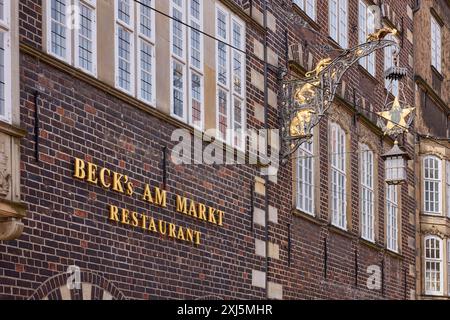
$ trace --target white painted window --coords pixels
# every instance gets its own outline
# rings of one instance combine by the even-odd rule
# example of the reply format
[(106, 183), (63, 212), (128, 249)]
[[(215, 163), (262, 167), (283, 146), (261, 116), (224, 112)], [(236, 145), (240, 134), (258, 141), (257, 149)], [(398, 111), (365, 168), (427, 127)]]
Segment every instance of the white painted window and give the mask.
[(189, 111), (189, 123), (199, 130), (203, 130), (204, 116), (204, 80), (203, 67), (204, 61), (203, 57), (204, 53), (203, 46), (203, 35), (201, 32), (203, 29), (203, 8), (201, 0), (189, 0), (189, 7), (188, 11), (190, 25), (189, 32), (189, 53), (190, 75), (190, 88)]
[(370, 241), (374, 241), (374, 176), (373, 172), (374, 168), (374, 157), (372, 152), (366, 144), (362, 144), (360, 148), (361, 169), (360, 173), (361, 185), (360, 204), (361, 216), (361, 234), (362, 238)]
[[(395, 46), (389, 46), (389, 47), (385, 47), (384, 52), (384, 69), (387, 70), (391, 67), (395, 67), (394, 60)], [(393, 80), (391, 86), (391, 80), (385, 79), (385, 86), (394, 96), (398, 97), (399, 95), (399, 81), (397, 80)], [(398, 41), (393, 35), (389, 34), (385, 39), (394, 41), (398, 42)]]
[(12, 89), (11, 84), (12, 79), (11, 62), (11, 53), (10, 30), (10, 4), (9, 0), (0, 0), (0, 121), (11, 123), (11, 93)]
[(64, 61), (94, 76), (97, 74), (97, 38), (96, 17), (97, 13), (96, 6), (96, 0), (47, 0), (47, 52), (55, 57)]
[(71, 0), (47, 0), (47, 48), (48, 52), (56, 57), (65, 61), (71, 64), (71, 30), (68, 28), (69, 24), (69, 19)]
[(155, 22), (154, 12), (152, 9), (152, 0), (140, 0), (141, 4), (137, 4), (137, 22), (138, 20), (137, 33), (138, 48), (137, 55), (137, 71), (138, 75), (137, 84), (137, 97), (141, 100), (150, 104), (154, 105), (155, 101), (155, 33)]
[(295, 3), (310, 17), (314, 20), (316, 20), (316, 0), (294, 0), (294, 4)]
[(232, 35), (232, 46), (243, 51), (239, 51), (234, 49), (231, 50), (231, 70), (230, 72), (232, 76), (231, 91), (233, 95), (232, 118), (232, 125), (231, 127), (233, 131), (232, 140), (231, 144), (242, 151), (245, 147), (245, 136), (243, 130), (245, 130), (245, 122), (246, 118), (245, 109), (245, 56), (243, 52), (245, 49), (245, 28), (243, 22), (235, 17), (232, 17), (231, 33)]
[(441, 32), (441, 26), (433, 16), (431, 16), (431, 63), (440, 73), (441, 71), (441, 67), (442, 59), (441, 55), (442, 51)]
[(218, 39), (216, 49), (216, 80), (218, 93), (217, 96), (217, 115), (216, 124), (218, 130), (217, 138), (241, 150), (245, 149), (245, 136), (244, 132), (246, 127), (245, 123), (246, 119), (245, 90), (245, 25), (242, 20), (220, 5), (216, 5), (216, 36)]
[(331, 38), (335, 40), (342, 48), (348, 48), (348, 0), (329, 0), (329, 30)]
[(398, 226), (398, 187), (394, 185), (386, 185), (386, 199), (387, 225), (386, 229), (387, 233), (387, 248), (394, 252), (398, 252), (398, 231), (399, 233)]
[(5, 28), (10, 26), (10, 0), (0, 0), (0, 25)]
[[(203, 29), (203, 2), (199, 0), (171, 0), (171, 12), (174, 19), (171, 23), (171, 54), (172, 60), (171, 85), (171, 112), (173, 116), (191, 125), (200, 130), (204, 129), (204, 37), (202, 33)], [(185, 23), (189, 24), (189, 29), (183, 24)]]
[(134, 49), (135, 45), (134, 24), (134, 1), (130, 0), (116, 0), (116, 49), (115, 47), (116, 55), (116, 87), (130, 94), (134, 95), (135, 63), (135, 58)]
[(425, 254), (424, 260), (425, 267), (425, 294), (432, 295), (443, 295), (443, 241), (436, 236), (427, 236), (424, 240)]
[(332, 224), (342, 229), (347, 229), (346, 206), (346, 178), (347, 180), (346, 171), (346, 135), (344, 130), (336, 123), (331, 123), (330, 127), (331, 151), (330, 149), (331, 167), (331, 204)]
[(75, 66), (95, 76), (97, 73), (97, 42), (96, 19), (96, 14), (95, 1), (83, 0), (77, 0), (76, 3), (79, 25), (75, 29)]
[(142, 0), (138, 3), (133, 0), (115, 0), (115, 16), (116, 20), (115, 29), (115, 71), (116, 87), (146, 103), (154, 106), (156, 97), (155, 74), (155, 17), (153, 8), (154, 0)]
[(297, 209), (310, 215), (314, 215), (314, 146), (312, 141), (303, 143), (299, 148), (297, 153), (298, 157), (297, 162)]
[(185, 50), (186, 38), (186, 27), (182, 24), (185, 20), (185, 0), (171, 0), (171, 14), (174, 19), (171, 20), (171, 45), (172, 65), (171, 80), (172, 78), (171, 95), (171, 111), (173, 116), (182, 120), (185, 121), (187, 120), (186, 91), (186, 54)]
[(439, 158), (432, 156), (428, 156), (423, 159), (424, 192), (424, 212), (428, 214), (439, 215), (442, 213), (441, 208), (441, 202), (442, 174), (441, 161)]
[[(375, 14), (369, 9), (369, 5), (365, 1), (361, 0), (359, 2), (358, 22), (359, 20), (359, 44), (366, 43), (367, 36), (375, 31)], [(375, 76), (375, 52), (368, 56), (364, 57), (359, 60), (360, 64), (372, 75)]]

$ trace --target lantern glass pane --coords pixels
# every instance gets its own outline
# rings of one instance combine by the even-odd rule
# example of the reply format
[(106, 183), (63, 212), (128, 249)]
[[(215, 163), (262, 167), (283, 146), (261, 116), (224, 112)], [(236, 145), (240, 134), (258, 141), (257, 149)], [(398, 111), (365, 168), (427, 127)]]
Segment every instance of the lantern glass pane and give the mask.
[(400, 156), (396, 157), (393, 157), (387, 158), (385, 163), (386, 173), (386, 181), (402, 181), (406, 179), (405, 164), (405, 160)]

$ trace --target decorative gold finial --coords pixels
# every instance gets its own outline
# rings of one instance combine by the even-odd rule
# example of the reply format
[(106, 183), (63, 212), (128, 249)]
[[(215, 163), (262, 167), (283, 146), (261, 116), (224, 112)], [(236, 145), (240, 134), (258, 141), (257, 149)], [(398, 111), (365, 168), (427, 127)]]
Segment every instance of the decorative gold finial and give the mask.
[(316, 68), (306, 73), (305, 76), (308, 77), (312, 76), (315, 72), (317, 77), (318, 76), (320, 72), (330, 64), (331, 64), (332, 59), (330, 58), (324, 58), (318, 62)]
[(382, 28), (373, 33), (369, 34), (367, 38), (367, 42), (376, 41), (378, 41), (384, 39), (388, 34), (397, 35), (398, 33), (397, 29), (394, 28), (394, 29), (387, 27), (383, 27), (385, 28)]

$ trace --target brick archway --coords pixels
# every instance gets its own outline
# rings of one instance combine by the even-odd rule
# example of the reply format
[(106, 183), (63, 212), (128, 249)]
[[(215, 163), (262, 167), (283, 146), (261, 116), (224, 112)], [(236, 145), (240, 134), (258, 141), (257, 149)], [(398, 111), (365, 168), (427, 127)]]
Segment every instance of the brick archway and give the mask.
[(45, 281), (32, 295), (28, 300), (125, 300), (127, 299), (123, 293), (114, 285), (103, 277), (88, 271), (80, 270), (80, 287), (70, 290), (67, 285), (67, 281), (70, 276), (68, 273), (62, 273), (54, 276)]

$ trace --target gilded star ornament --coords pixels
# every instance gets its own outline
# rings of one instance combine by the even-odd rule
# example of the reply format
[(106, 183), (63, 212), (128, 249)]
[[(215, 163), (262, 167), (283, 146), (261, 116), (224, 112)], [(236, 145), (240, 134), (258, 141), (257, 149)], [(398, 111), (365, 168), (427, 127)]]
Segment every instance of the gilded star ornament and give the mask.
[(402, 108), (398, 97), (395, 97), (395, 99), (390, 110), (385, 111), (381, 112), (376, 112), (379, 116), (387, 120), (387, 123), (384, 130), (386, 134), (390, 134), (394, 132), (401, 131), (408, 132), (408, 125), (406, 119), (408, 116), (415, 108), (412, 107)]

